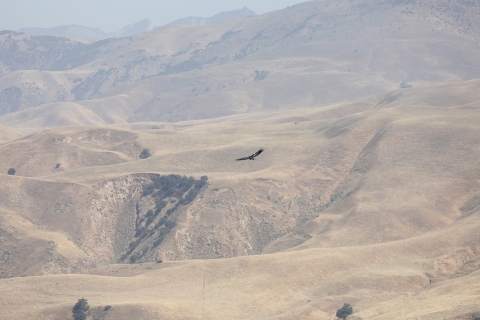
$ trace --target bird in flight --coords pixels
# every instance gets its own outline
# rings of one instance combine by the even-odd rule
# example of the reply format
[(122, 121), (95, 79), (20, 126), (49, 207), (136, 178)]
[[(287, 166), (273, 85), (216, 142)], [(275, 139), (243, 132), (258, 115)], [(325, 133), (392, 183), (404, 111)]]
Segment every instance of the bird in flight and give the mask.
[(264, 151), (264, 149), (262, 148), (255, 153), (249, 156), (237, 159), (236, 160), (236, 161), (247, 160), (254, 160), (255, 156), (256, 157)]

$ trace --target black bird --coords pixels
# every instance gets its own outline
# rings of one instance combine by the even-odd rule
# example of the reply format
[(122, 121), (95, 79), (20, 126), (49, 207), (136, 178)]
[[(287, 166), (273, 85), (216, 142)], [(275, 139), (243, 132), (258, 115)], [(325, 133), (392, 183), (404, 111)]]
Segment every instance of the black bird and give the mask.
[(255, 160), (253, 159), (264, 151), (264, 149), (262, 148), (255, 153), (249, 156), (237, 159), (236, 160), (236, 161), (245, 160)]

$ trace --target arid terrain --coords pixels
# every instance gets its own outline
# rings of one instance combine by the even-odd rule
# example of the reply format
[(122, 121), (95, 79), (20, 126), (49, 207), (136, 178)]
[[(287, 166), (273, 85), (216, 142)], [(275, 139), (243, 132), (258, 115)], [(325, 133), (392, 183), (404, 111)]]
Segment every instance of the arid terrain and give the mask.
[[(88, 43), (62, 37), (32, 37), (8, 31), (0, 34), (0, 319), (72, 319), (72, 308), (81, 297), (89, 300), (88, 320), (135, 319), (336, 319), (335, 312), (345, 303), (351, 304), (354, 312), (346, 319), (424, 319), (473, 320), (480, 317), (480, 50), (480, 4), (469, 1), (309, 1), (260, 16), (229, 19), (202, 26), (168, 26), (131, 37)], [(253, 161), (234, 161), (262, 148), (266, 150)]]

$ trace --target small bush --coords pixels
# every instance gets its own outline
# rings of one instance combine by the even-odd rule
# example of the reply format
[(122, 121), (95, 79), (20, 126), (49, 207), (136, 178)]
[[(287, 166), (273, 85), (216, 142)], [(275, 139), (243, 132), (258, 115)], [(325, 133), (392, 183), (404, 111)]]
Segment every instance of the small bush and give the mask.
[(129, 261), (130, 259), (130, 263), (134, 263), (138, 260), (139, 256), (139, 255), (137, 252), (135, 255), (134, 253), (131, 257), (130, 255)]
[(351, 305), (347, 303), (345, 303), (342, 308), (337, 310), (336, 315), (337, 318), (345, 320), (347, 317), (353, 313), (353, 309)]
[(147, 227), (149, 224), (150, 226), (150, 224), (154, 219), (154, 217), (153, 216), (149, 216), (146, 222)]
[(129, 243), (129, 249), (133, 250), (138, 244), (136, 241), (133, 241)]
[(156, 229), (163, 225), (167, 221), (167, 217), (165, 216), (163, 217), (155, 224), (154, 229)]
[(108, 306), (106, 306), (104, 307), (104, 311), (106, 311), (112, 308), (111, 307), (109, 304)]
[(154, 247), (158, 246), (164, 239), (164, 235), (160, 235), (162, 236), (158, 236), (160, 237), (156, 240), (155, 241), (153, 244)]
[(156, 259), (156, 263), (161, 263), (164, 261), (162, 259), (158, 259), (157, 261)]
[(10, 170), (9, 168), (7, 172), (8, 174), (9, 175), (15, 175), (16, 171), (14, 168), (10, 168)]
[(59, 163), (57, 163), (55, 167), (55, 169), (59, 168), (61, 164)]
[(173, 221), (168, 221), (165, 223), (165, 227), (170, 230), (174, 228), (176, 225), (177, 224)]
[(143, 149), (143, 150), (140, 155), (139, 154), (140, 159), (145, 159), (151, 156), (150, 151), (149, 153), (149, 149), (145, 149), (147, 148)]
[(143, 232), (145, 229), (145, 227), (140, 227), (136, 230), (135, 237), (136, 237), (140, 236)]
[(87, 315), (86, 314), (86, 313), (89, 309), (90, 308), (86, 299), (82, 298), (83, 299), (79, 299), (77, 303), (74, 306), (72, 310), (72, 316), (74, 320), (85, 320)]

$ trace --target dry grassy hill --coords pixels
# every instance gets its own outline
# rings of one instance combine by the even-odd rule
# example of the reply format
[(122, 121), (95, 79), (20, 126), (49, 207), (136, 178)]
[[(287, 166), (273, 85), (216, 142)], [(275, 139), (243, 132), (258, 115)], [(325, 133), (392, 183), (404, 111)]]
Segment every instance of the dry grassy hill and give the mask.
[[(0, 81), (0, 114), (14, 113), (8, 117), (0, 116), (0, 122), (21, 129), (23, 119), (37, 118), (24, 111), (40, 107), (42, 111), (51, 107), (51, 103), (64, 102), (66, 108), (72, 108), (70, 102), (86, 107), (106, 124), (145, 121), (177, 122), (186, 120), (203, 119), (262, 110), (274, 110), (312, 106), (352, 100), (397, 89), (437, 82), (467, 80), (480, 78), (479, 54), (480, 6), (474, 1), (402, 1), (364, 0), (346, 1), (316, 0), (258, 16), (225, 20), (203, 26), (167, 26), (131, 37), (104, 40), (88, 44), (57, 37), (31, 37), (21, 34), (7, 32), (0, 35), (0, 63), (4, 71)], [(65, 120), (46, 116), (36, 122), (36, 126), (58, 126), (67, 124)], [(91, 124), (91, 117), (72, 120), (73, 125), (80, 123)], [(122, 112), (116, 116), (115, 111), (120, 105)]]
[[(0, 319), (68, 319), (78, 298), (87, 298), (91, 308), (86, 319), (335, 319), (336, 309), (349, 302), (355, 312), (347, 319), (425, 319), (478, 320), (480, 314), (480, 69), (479, 61), (480, 5), (474, 1), (382, 0), (315, 0), (259, 16), (226, 20), (203, 26), (168, 26), (130, 37), (87, 43), (59, 37), (31, 37), (15, 32), (0, 32)], [(254, 161), (234, 161), (261, 148), (266, 150)]]
[(18, 138), (22, 136), (19, 132), (9, 127), (2, 125), (0, 125), (0, 143)]
[[(234, 319), (334, 319), (335, 311), (345, 302), (352, 303), (354, 311), (352, 319), (473, 319), (472, 315), (479, 312), (478, 271), (447, 281), (436, 283), (429, 281), (429, 272), (455, 260), (443, 254), (450, 251), (461, 253), (461, 247), (476, 242), (479, 218), (477, 213), (445, 229), (408, 240), (368, 246), (300, 250), (292, 252), (218, 260), (175, 262), (129, 266), (113, 265), (92, 271), (93, 275), (69, 275), (8, 279), (2, 280), (1, 290), (4, 304), (8, 306), (2, 314), (5, 319), (31, 319), (38, 317), (49, 319), (64, 319), (70, 315), (72, 305), (81, 297), (87, 298), (93, 310), (92, 318), (101, 316), (105, 319)], [(103, 311), (105, 306), (112, 306), (109, 310)]]
[[(353, 305), (354, 313), (349, 319), (471, 319), (479, 313), (480, 223), (480, 145), (479, 80), (406, 89), (347, 103), (292, 110), (244, 114), (214, 119), (175, 123), (140, 123), (121, 126), (51, 128), (1, 144), (0, 223), (2, 313), (0, 319), (65, 319), (78, 298), (87, 298), (92, 308), (89, 319), (163, 318), (168, 319), (334, 319), (335, 311), (347, 302)], [(182, 195), (145, 194), (145, 190), (157, 177), (173, 173), (197, 178), (208, 175), (208, 182), (192, 200), (176, 207)], [(266, 149), (255, 161), (237, 162), (233, 159), (253, 153), (260, 145)], [(140, 160), (139, 155), (146, 147), (152, 156)], [(15, 176), (5, 174), (10, 166), (18, 169)], [(167, 205), (152, 215), (159, 206), (156, 196)]]

